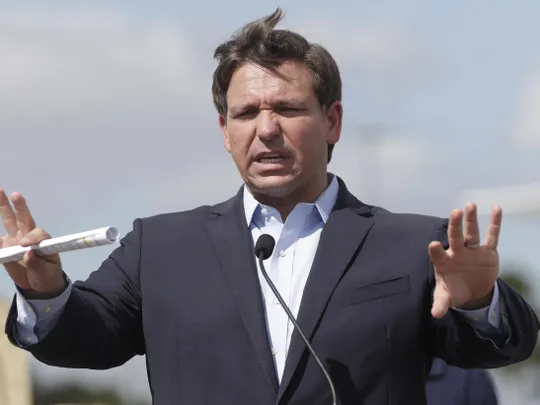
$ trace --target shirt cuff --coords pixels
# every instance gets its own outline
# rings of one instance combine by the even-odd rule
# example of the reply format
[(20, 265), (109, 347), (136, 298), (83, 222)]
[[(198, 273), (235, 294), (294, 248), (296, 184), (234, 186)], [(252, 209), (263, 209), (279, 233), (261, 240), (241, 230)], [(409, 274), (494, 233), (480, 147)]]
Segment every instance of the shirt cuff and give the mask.
[(36, 299), (30, 300), (25, 299), (21, 292), (17, 289), (16, 297), (17, 319), (17, 324), (15, 334), (16, 341), (23, 347), (38, 343), (50, 330), (54, 326), (56, 319), (62, 312), (70, 296), (72, 288), (72, 283), (66, 275), (67, 288), (58, 296), (52, 299), (40, 300)]
[(494, 329), (499, 330), (501, 323), (501, 302), (498, 283), (495, 283), (492, 299), (490, 305), (476, 310), (468, 310), (456, 308), (452, 309), (461, 314), (471, 326), (478, 330)]
[(20, 299), (23, 303), (31, 308), (34, 313), (36, 318), (36, 322), (42, 321), (54, 316), (61, 310), (64, 308), (71, 294), (72, 284), (70, 280), (66, 278), (67, 285), (64, 291), (56, 297), (51, 299), (26, 299), (19, 293), (17, 293), (18, 300)]

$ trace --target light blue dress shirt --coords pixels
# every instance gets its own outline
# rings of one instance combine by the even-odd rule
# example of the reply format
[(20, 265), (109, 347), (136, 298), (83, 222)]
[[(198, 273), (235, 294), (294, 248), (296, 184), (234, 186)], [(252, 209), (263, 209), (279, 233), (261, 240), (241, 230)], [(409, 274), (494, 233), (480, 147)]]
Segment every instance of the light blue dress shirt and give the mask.
[[(265, 233), (269, 234), (275, 239), (276, 243), (272, 256), (264, 261), (265, 268), (293, 315), (297, 317), (304, 289), (314, 258), (322, 230), (336, 202), (339, 189), (339, 184), (336, 177), (332, 175), (332, 180), (327, 188), (315, 203), (298, 203), (284, 223), (276, 208), (261, 205), (245, 186), (243, 195), (246, 220), (255, 244), (259, 236)], [(27, 300), (18, 292), (16, 301), (18, 313), (17, 324), (18, 341), (23, 345), (34, 344), (44, 337), (54, 326), (70, 295), (72, 284), (68, 279), (68, 286), (64, 292), (56, 298), (48, 300)], [(265, 308), (267, 327), (278, 378), (281, 379), (294, 327), (263, 277), (259, 267), (258, 271)], [(499, 291), (496, 283), (491, 306), (482, 309), (468, 311), (458, 310), (481, 336), (492, 336), (494, 329), (499, 330), (500, 320), (500, 312)]]

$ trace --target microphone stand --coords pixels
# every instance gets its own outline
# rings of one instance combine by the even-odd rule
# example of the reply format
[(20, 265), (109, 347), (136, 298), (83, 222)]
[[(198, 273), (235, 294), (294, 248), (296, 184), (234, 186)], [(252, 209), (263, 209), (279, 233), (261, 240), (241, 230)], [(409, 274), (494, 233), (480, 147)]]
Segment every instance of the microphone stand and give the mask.
[(290, 310), (284, 301), (274, 284), (269, 277), (265, 269), (263, 262), (265, 256), (266, 256), (264, 251), (259, 253), (258, 258), (259, 265), (263, 275), (266, 281), (272, 290), (274, 294), (278, 300), (285, 311), (288, 317), (293, 324), (297, 331), (300, 335), (306, 346), (311, 353), (325, 377), (329, 385), (332, 396), (332, 405), (337, 405), (337, 399), (335, 389), (332, 381), (329, 375), (321, 361), (317, 355), (306, 337), (299, 326)]

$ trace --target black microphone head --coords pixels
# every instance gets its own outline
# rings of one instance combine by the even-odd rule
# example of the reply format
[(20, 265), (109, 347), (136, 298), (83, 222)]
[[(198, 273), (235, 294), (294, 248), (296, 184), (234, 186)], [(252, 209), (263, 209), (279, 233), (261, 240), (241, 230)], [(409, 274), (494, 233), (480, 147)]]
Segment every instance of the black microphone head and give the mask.
[(255, 254), (258, 258), (262, 258), (264, 260), (268, 259), (272, 254), (273, 250), (275, 246), (275, 240), (271, 235), (267, 234), (262, 234), (258, 239), (255, 246)]

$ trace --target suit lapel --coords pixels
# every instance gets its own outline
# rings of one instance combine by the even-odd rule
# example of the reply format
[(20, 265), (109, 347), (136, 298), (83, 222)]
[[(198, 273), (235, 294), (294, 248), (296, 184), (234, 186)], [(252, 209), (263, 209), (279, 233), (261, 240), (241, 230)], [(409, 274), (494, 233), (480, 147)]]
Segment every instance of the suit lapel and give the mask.
[[(304, 291), (297, 321), (307, 338), (311, 339), (322, 316), (327, 304), (340, 280), (352, 262), (362, 243), (374, 223), (370, 215), (370, 208), (359, 201), (347, 191), (344, 184), (340, 179), (340, 191), (333, 211), (323, 229), (315, 257)], [(296, 329), (293, 334), (278, 395), (278, 401), (284, 393), (294, 373), (303, 354), (307, 349)]]
[(213, 207), (214, 217), (207, 222), (207, 231), (211, 238), (220, 263), (252, 344), (261, 366), (268, 382), (277, 393), (278, 383), (273, 358), (271, 353), (265, 318), (265, 314), (256, 265), (251, 236), (246, 222), (242, 199), (242, 189), (237, 196), (222, 204)]

